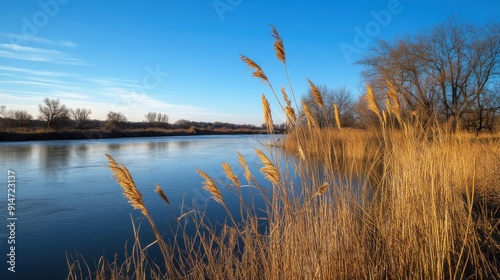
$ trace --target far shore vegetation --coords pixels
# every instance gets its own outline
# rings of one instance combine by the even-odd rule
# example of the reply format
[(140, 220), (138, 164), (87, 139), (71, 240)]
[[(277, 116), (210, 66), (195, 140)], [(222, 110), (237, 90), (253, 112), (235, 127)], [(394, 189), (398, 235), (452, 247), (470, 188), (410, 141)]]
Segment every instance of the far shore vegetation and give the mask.
[[(478, 27), (458, 20), (450, 20), (432, 29), (393, 41), (378, 41), (359, 63), (365, 67), (366, 90), (360, 100), (352, 101), (345, 90), (331, 90), (308, 79), (309, 92), (298, 100), (289, 79), (284, 43), (278, 31), (272, 26), (276, 58), (284, 67), (287, 79), (281, 89), (272, 84), (259, 64), (245, 56), (240, 57), (259, 81), (269, 86), (269, 93), (261, 96), (267, 133), (276, 132), (270, 102), (277, 102), (287, 117), (287, 134), (278, 145), (270, 145), (267, 151), (256, 149), (261, 174), (252, 173), (246, 158), (238, 153), (239, 165), (220, 164), (227, 180), (218, 180), (199, 169), (201, 186), (228, 216), (224, 224), (213, 224), (203, 210), (192, 210), (167, 223), (172, 224), (166, 236), (156, 226), (165, 220), (154, 220), (131, 174), (119, 160), (107, 154), (108, 166), (131, 206), (142, 214), (154, 233), (154, 240), (143, 240), (139, 228), (134, 222), (133, 243), (117, 254), (124, 258), (106, 259), (102, 257), (91, 264), (80, 255), (68, 256), (68, 279), (500, 279), (500, 134), (498, 130), (500, 103), (500, 24), (496, 21)], [(156, 185), (150, 187), (169, 205), (169, 189)], [(148, 253), (152, 246), (161, 253), (153, 259)], [(184, 230), (188, 224), (197, 228), (191, 236)], [(240, 201), (236, 210), (228, 206), (229, 201)], [(264, 206), (255, 207), (253, 198), (263, 200)], [(257, 180), (263, 174), (265, 181)]]
[[(264, 125), (260, 127), (248, 124), (237, 124), (222, 122), (199, 122), (182, 119), (170, 124), (168, 115), (163, 113), (149, 112), (144, 115), (144, 122), (130, 122), (123, 113), (110, 111), (106, 120), (99, 120), (91, 119), (92, 110), (79, 108), (75, 109), (69, 109), (58, 99), (45, 98), (39, 106), (39, 114), (37, 120), (25, 110), (11, 110), (4, 106), (0, 106), (0, 141), (52, 140), (88, 139), (132, 137), (200, 135), (229, 134), (260, 134), (267, 133)], [(282, 133), (286, 130), (284, 124), (275, 126), (276, 133)]]

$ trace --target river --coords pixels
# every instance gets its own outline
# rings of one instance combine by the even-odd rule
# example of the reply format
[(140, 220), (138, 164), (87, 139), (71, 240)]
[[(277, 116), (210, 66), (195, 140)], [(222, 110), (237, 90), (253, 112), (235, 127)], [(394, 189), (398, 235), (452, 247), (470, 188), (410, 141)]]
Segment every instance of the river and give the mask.
[[(111, 172), (106, 166), (105, 154), (109, 154), (128, 168), (142, 194), (146, 205), (163, 230), (179, 215), (193, 208), (206, 209), (223, 216), (217, 205), (201, 187), (203, 179), (195, 172), (197, 167), (213, 178), (226, 180), (220, 163), (227, 162), (240, 174), (237, 152), (243, 154), (256, 174), (260, 163), (254, 152), (254, 147), (262, 147), (260, 142), (269, 140), (269, 136), (229, 135), (225, 136), (193, 136), (52, 141), (0, 142), (0, 199), (0, 220), (4, 225), (0, 227), (0, 279), (64, 279), (68, 272), (66, 256), (73, 258), (77, 253), (82, 255), (92, 268), (100, 256), (105, 255), (110, 261), (115, 252), (123, 255), (125, 243), (132, 242), (132, 231), (131, 218), (140, 223), (140, 214), (129, 205), (121, 193), (121, 188), (111, 177)], [(154, 183), (161, 185), (173, 206), (167, 206), (154, 191)], [(8, 180), (12, 178), (10, 188), (16, 187), (10, 202), (13, 208), (8, 211)], [(12, 257), (11, 245), (14, 249), (15, 272), (8, 271)], [(15, 175), (9, 178), (8, 171)], [(147, 224), (143, 222), (144, 229)]]

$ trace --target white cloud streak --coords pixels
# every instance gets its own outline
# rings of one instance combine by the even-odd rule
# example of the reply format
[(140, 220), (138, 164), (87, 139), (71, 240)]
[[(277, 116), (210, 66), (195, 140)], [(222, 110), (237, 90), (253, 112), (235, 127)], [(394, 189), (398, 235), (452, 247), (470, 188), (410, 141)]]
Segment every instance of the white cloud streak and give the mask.
[(59, 47), (63, 47), (72, 48), (77, 47), (77, 44), (71, 41), (63, 40), (52, 40), (35, 36), (25, 35), (26, 34), (6, 33), (0, 33), (0, 37), (1, 36), (9, 40), (9, 42), (13, 44), (28, 43), (33, 43), (46, 45)]
[(5, 58), (18, 60), (33, 61), (55, 63), (59, 64), (80, 65), (87, 65), (84, 61), (80, 59), (71, 57), (71, 56), (63, 52), (57, 50), (51, 49), (46, 49), (24, 46), (16, 44), (8, 44), (2, 43), (0, 46), (0, 56)]

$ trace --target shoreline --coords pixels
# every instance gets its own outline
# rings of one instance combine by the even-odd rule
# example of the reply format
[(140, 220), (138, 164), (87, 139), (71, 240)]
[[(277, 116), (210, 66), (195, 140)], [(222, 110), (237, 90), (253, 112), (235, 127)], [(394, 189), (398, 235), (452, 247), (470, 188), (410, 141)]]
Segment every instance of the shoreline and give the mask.
[[(96, 129), (82, 130), (51, 131), (23, 132), (6, 132), (0, 131), (0, 142), (34, 141), (58, 140), (100, 139), (136, 137), (148, 137), (171, 136), (184, 136), (207, 135), (227, 135), (250, 134), (267, 134), (267, 130), (261, 129), (263, 130), (214, 130), (199, 128), (191, 128), (189, 129), (177, 129), (173, 130), (163, 129), (139, 129), (109, 130), (100, 130)], [(278, 132), (275, 134), (280, 134), (283, 132)]]

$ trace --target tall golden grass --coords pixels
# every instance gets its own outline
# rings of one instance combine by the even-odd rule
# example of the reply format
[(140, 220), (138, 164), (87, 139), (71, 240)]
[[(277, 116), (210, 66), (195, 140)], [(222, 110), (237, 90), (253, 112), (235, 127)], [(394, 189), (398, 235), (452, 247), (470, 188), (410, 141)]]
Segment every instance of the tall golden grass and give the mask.
[[(283, 89), (284, 111), (292, 128), (280, 147), (270, 147), (269, 156), (260, 150), (255, 150), (262, 165), (260, 171), (268, 182), (258, 182), (250, 171), (246, 159), (239, 153), (238, 158), (244, 174), (236, 174), (230, 165), (223, 163), (222, 167), (231, 184), (227, 186), (218, 182), (202, 171), (197, 171), (204, 180), (203, 188), (212, 194), (212, 198), (226, 209), (230, 221), (217, 230), (203, 218), (211, 213), (194, 212), (188, 217), (184, 214), (177, 221), (188, 218), (193, 219), (197, 229), (194, 235), (183, 234), (182, 223), (178, 223), (180, 233), (173, 244), (167, 246), (161, 235), (157, 235), (157, 243), (164, 256), (163, 263), (151, 262), (136, 230), (132, 254), (127, 254), (124, 264), (102, 260), (92, 269), (81, 260), (69, 263), (69, 279), (82, 279), (89, 273), (92, 279), (246, 279), (500, 279), (500, 135), (478, 137), (463, 133), (448, 133), (439, 127), (425, 128), (403, 118), (397, 92), (390, 90), (386, 109), (381, 108), (368, 85), (368, 106), (378, 117), (382, 125), (370, 130), (343, 129), (338, 118), (330, 128), (319, 128), (312, 114), (307, 114), (307, 107), (294, 108), (294, 112), (304, 112), (307, 123), (301, 122), (291, 110), (291, 103)], [(154, 231), (158, 232), (128, 170), (108, 155), (109, 166), (131, 204), (145, 215)], [(227, 187), (240, 202), (241, 220), (235, 220), (221, 192), (220, 187)], [(264, 200), (264, 214), (245, 198), (244, 189), (249, 186)], [(273, 26), (276, 56), (286, 67), (283, 41)], [(267, 76), (255, 62), (243, 56), (243, 60), (254, 70), (254, 76), (268, 83)], [(263, 96), (266, 123), (271, 133), (272, 123), (268, 100)], [(397, 118), (398, 125), (391, 125), (390, 116)], [(244, 176), (248, 185), (243, 186), (239, 176)], [(164, 201), (169, 202), (163, 191), (159, 194)], [(281, 162), (282, 156), (289, 159), (284, 166)], [(293, 161), (290, 154), (298, 155)], [(267, 225), (262, 229), (263, 220)], [(322, 100), (320, 95), (314, 99)]]

